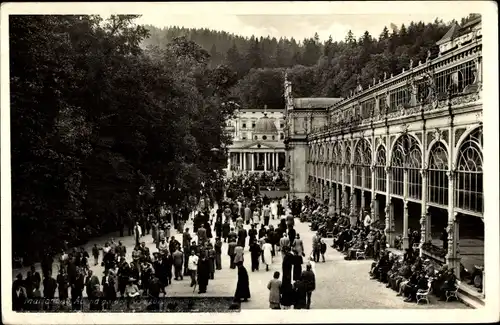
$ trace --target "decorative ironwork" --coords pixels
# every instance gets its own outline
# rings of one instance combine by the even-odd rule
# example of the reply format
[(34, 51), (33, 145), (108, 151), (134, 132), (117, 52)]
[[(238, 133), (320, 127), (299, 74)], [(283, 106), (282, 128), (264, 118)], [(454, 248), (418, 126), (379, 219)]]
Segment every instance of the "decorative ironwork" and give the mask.
[(408, 170), (408, 185), (409, 189), (408, 196), (417, 199), (421, 199), (421, 176), (419, 172), (422, 160), (422, 153), (417, 141), (413, 136), (406, 134), (398, 138), (398, 139), (394, 145), (394, 147), (391, 159), (391, 166), (393, 167), (392, 176), (392, 193), (402, 196), (404, 191), (403, 174), (404, 169)]
[[(448, 169), (448, 154), (446, 148), (442, 142), (437, 142), (432, 148), (430, 152), (428, 174), (428, 184), (427, 186), (428, 190), (427, 194), (429, 202), (440, 204), (444, 206), (448, 204), (448, 177), (447, 173)], [(427, 171), (425, 168), (421, 171)]]
[(483, 192), (483, 156), (482, 152), (483, 142), (482, 127), (479, 127), (470, 133), (463, 141), (458, 152), (456, 175), (457, 182), (455, 186), (455, 203), (459, 208), (476, 212), (483, 212), (484, 201)]

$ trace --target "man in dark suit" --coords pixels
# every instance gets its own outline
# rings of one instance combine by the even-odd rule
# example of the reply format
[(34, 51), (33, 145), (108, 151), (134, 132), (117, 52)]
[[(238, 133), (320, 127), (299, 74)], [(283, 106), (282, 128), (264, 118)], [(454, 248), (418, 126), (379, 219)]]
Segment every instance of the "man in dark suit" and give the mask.
[(111, 307), (111, 303), (116, 299), (117, 295), (115, 288), (116, 278), (112, 275), (111, 275), (109, 270), (105, 270), (103, 278), (102, 276), (102, 280), (104, 303), (104, 309), (108, 309), (108, 311)]
[(49, 310), (49, 311), (53, 309), (53, 301), (57, 287), (57, 282), (52, 276), (52, 270), (47, 270), (47, 272), (45, 275), (43, 282), (43, 295), (45, 299), (44, 308), (45, 310)]
[(246, 229), (242, 228), (238, 231), (238, 238), (237, 242), (238, 246), (245, 247), (245, 243), (247, 235), (247, 233)]
[(306, 267), (306, 270), (302, 272), (302, 276), (301, 277), (304, 282), (305, 282), (306, 292), (306, 309), (310, 309), (311, 303), (311, 299), (312, 293), (315, 289), (315, 275), (313, 271), (312, 272), (312, 267), (310, 263), (308, 263)]
[(203, 224), (198, 228), (197, 232), (198, 240), (198, 245), (200, 246), (204, 246), (204, 245), (207, 240), (207, 231), (204, 226)]
[(88, 299), (92, 299), (94, 298), (93, 294), (95, 290), (96, 285), (100, 285), (98, 277), (94, 275), (92, 270), (88, 270), (88, 273), (85, 282), (86, 289), (87, 295), (90, 298)]
[(183, 234), (183, 251), (185, 252), (184, 257), (184, 276), (186, 276), (189, 274), (188, 269), (188, 261), (190, 253), (190, 247), (192, 238), (190, 233), (189, 232), (189, 228), (186, 228), (184, 233)]

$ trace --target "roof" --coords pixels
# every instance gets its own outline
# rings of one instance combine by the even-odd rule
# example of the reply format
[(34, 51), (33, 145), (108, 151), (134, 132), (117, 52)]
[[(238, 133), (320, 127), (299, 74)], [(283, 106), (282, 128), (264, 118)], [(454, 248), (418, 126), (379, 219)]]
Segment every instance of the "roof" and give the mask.
[(260, 112), (265, 113), (266, 111), (269, 112), (280, 112), (284, 113), (285, 110), (282, 108), (268, 108), (264, 109), (254, 108), (241, 108), (237, 110), (244, 112), (246, 111), (253, 112)]
[(452, 40), (457, 36), (458, 36), (459, 30), (460, 28), (457, 23), (454, 23), (450, 29), (449, 28), (448, 32), (435, 44), (440, 45), (447, 42), (448, 42)]
[(342, 100), (342, 98), (296, 98), (292, 101), (294, 101), (294, 108), (301, 109), (327, 108), (333, 105)]
[(256, 125), (253, 132), (255, 133), (272, 134), (276, 134), (279, 132), (278, 131), (275, 124), (275, 119), (267, 117), (267, 113), (264, 113), (264, 116), (258, 119), (256, 123)]
[(474, 26), (480, 23), (481, 23), (482, 20), (481, 17), (477, 17), (479, 18), (476, 18), (466, 23), (462, 26), (462, 30), (463, 29)]
[(233, 143), (229, 146), (229, 150), (234, 149), (252, 149), (250, 150), (257, 149), (284, 149), (284, 145), (283, 141), (278, 139), (272, 141), (268, 141), (252, 140), (252, 139), (233, 141)]

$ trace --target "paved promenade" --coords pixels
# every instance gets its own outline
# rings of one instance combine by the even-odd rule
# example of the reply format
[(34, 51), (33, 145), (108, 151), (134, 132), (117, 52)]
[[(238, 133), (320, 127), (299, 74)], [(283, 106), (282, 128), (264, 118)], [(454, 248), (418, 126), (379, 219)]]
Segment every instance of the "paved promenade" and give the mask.
[[(328, 247), (326, 254), (326, 263), (316, 263), (316, 289), (312, 296), (312, 309), (321, 309), (398, 308), (468, 308), (460, 302), (440, 302), (432, 295), (430, 305), (423, 304), (405, 303), (402, 297), (396, 296), (396, 292), (386, 288), (384, 284), (369, 279), (368, 273), (372, 260), (347, 261), (343, 259), (343, 255), (331, 247), (332, 239), (325, 239)], [(258, 272), (251, 272), (250, 265), (250, 255), (247, 244), (245, 251), (245, 265), (249, 273), (251, 297), (250, 301), (242, 304), (242, 309), (267, 309), (269, 293), (267, 284), (275, 271), (281, 271), (281, 257), (280, 252), (274, 259), (273, 264), (267, 273), (262, 265)], [(222, 270), (216, 272), (214, 280), (210, 280), (205, 296), (233, 296), (236, 287), (237, 277), (237, 270), (229, 269), (229, 258), (226, 254), (228, 245), (223, 243)], [(189, 277), (184, 277), (184, 281), (172, 281), (172, 285), (167, 287), (167, 296), (201, 296), (189, 286)], [(303, 239), (306, 253), (306, 260), (311, 251), (313, 232), (309, 230), (309, 225), (296, 220), (296, 229)], [(130, 261), (134, 242), (132, 235), (121, 238), (115, 237), (116, 241), (121, 240), (127, 247), (127, 260)], [(109, 237), (103, 237), (92, 241), (84, 246), (90, 254), (94, 242), (102, 246)], [(151, 235), (146, 235), (143, 239), (152, 252), (157, 251), (152, 241)], [(103, 268), (99, 265), (90, 267), (101, 280)], [(26, 275), (28, 268), (13, 270), (13, 280), (17, 273), (21, 272)], [(172, 231), (172, 233), (182, 243), (182, 234)], [(53, 274), (57, 275), (58, 263), (54, 263)], [(278, 220), (271, 220), (271, 224), (278, 225)], [(192, 230), (192, 223), (188, 222), (186, 226)], [(41, 272), (39, 264), (36, 269)]]

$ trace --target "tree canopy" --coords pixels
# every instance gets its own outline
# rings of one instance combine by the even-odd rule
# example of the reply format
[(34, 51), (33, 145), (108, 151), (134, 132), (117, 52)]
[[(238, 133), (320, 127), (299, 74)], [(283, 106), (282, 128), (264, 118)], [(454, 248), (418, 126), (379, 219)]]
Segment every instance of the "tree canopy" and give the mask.
[[(232, 91), (243, 107), (260, 108), (264, 105), (273, 106), (281, 102), (284, 70), (288, 70), (292, 80), (294, 96), (303, 97), (345, 97), (360, 84), (364, 88), (373, 83), (373, 79), (380, 80), (384, 74), (395, 75), (408, 68), (411, 60), (415, 63), (425, 61), (429, 50), (435, 53), (436, 43), (456, 21), (445, 23), (437, 18), (433, 23), (413, 22), (399, 26), (392, 24), (383, 28), (379, 35), (374, 36), (367, 32), (357, 36), (350, 30), (342, 41), (334, 41), (331, 36), (324, 42), (320, 42), (318, 34), (300, 41), (293, 39), (266, 37), (243, 37), (221, 31), (172, 27), (160, 29), (153, 26), (145, 26), (151, 31), (151, 37), (144, 40), (143, 44), (167, 44), (172, 39), (181, 35), (198, 43), (211, 54), (209, 65), (214, 66), (223, 63), (236, 72), (239, 81)], [(464, 24), (480, 16), (476, 14), (471, 14), (461, 19), (460, 24)], [(254, 98), (258, 95), (265, 96), (260, 98)], [(269, 78), (276, 78), (273, 82)]]

